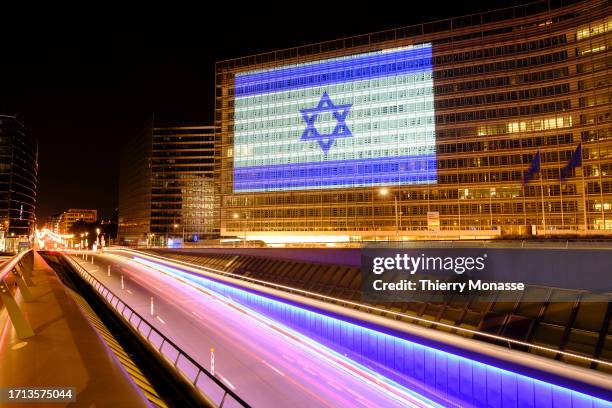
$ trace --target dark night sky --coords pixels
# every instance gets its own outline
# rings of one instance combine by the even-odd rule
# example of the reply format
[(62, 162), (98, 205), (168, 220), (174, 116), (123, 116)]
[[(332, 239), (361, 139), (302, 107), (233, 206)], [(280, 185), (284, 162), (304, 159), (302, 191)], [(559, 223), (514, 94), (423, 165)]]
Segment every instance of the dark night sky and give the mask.
[[(121, 141), (141, 126), (151, 113), (176, 121), (193, 121), (205, 124), (212, 122), (214, 61), (386, 29), (523, 3), (515, 0), (480, 1), (445, 3), (437, 1), (425, 2), (418, 7), (411, 1), (401, 8), (386, 2), (384, 9), (372, 10), (373, 5), (356, 7), (360, 13), (346, 13), (347, 4), (338, 2), (338, 8), (329, 9), (334, 3), (323, 3), (311, 11), (311, 3), (300, 17), (299, 8), (287, 9), (285, 13), (252, 8), (232, 17), (233, 10), (211, 11), (183, 8), (141, 11), (116, 9), (112, 11), (93, 10), (76, 17), (57, 9), (13, 21), (5, 13), (0, 30), (3, 40), (0, 50), (0, 112), (17, 113), (39, 140), (39, 220), (70, 207), (96, 208), (105, 216), (110, 216), (117, 205), (118, 155)], [(214, 24), (216, 14), (224, 16)]]

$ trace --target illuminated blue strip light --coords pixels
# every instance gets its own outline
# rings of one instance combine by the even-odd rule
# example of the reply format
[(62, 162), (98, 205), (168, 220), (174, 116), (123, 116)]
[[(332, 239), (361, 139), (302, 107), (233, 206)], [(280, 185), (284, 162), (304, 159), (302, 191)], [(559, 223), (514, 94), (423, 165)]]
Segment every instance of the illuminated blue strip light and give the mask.
[(403, 385), (418, 392), (424, 391), (431, 397), (446, 398), (449, 402), (462, 406), (490, 407), (611, 408), (612, 403), (592, 396), (463, 357), (344, 321), (237, 288), (141, 258), (135, 257), (135, 261), (188, 280), (208, 289), (212, 290), (300, 332), (364, 365), (368, 366)]
[(234, 190), (244, 192), (277, 189), (300, 189), (306, 187), (342, 187), (347, 186), (360, 187), (376, 185), (429, 183), (437, 181), (436, 166), (436, 154), (427, 155), (359, 160), (330, 161), (319, 163), (243, 167), (234, 169)]
[(365, 56), (344, 60), (329, 61), (297, 67), (249, 74), (237, 74), (235, 78), (235, 97), (239, 97), (311, 87), (353, 81), (378, 78), (425, 71), (431, 71), (432, 62), (431, 47), (425, 47)]

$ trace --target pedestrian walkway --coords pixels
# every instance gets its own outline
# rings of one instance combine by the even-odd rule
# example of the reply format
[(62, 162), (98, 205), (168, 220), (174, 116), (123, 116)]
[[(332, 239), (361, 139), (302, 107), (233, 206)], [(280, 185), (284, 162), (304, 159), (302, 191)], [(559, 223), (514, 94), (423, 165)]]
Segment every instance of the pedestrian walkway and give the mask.
[[(35, 336), (22, 340), (18, 338), (5, 310), (0, 308), (0, 387), (74, 387), (76, 396), (76, 403), (52, 403), (53, 407), (71, 406), (82, 407), (143, 407), (150, 406), (146, 398), (107, 345), (86, 318), (74, 299), (75, 294), (63, 285), (55, 273), (45, 262), (40, 255), (34, 254), (33, 285), (30, 289), (33, 296), (33, 302), (24, 302), (18, 290), (15, 297), (35, 332)], [(47, 404), (32, 404), (32, 406), (41, 407)], [(14, 406), (26, 406), (21, 403)], [(11, 403), (2, 405), (10, 407)]]

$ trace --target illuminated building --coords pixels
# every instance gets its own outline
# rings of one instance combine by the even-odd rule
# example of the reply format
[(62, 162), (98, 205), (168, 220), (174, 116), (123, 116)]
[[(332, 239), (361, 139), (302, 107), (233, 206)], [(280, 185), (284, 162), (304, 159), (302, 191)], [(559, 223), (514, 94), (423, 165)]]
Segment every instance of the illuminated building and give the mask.
[(59, 234), (60, 228), (60, 224), (62, 216), (63, 213), (57, 213), (46, 217), (45, 223), (43, 224), (45, 228), (54, 233), (55, 234)]
[(33, 231), (36, 219), (35, 212), (37, 199), (38, 177), (38, 142), (15, 116), (7, 115), (0, 115), (0, 230), (5, 237), (29, 236)]
[[(128, 143), (133, 154), (128, 154), (122, 162), (119, 215), (119, 239), (125, 243), (136, 242), (161, 245), (174, 242), (197, 242), (218, 234), (218, 199), (214, 179), (214, 147), (215, 129), (211, 126), (181, 126), (153, 126), (136, 140)], [(139, 226), (137, 233), (128, 233), (130, 224)], [(139, 145), (141, 150), (137, 152)]]
[(167, 126), (153, 128), (153, 137), (151, 167), (152, 179), (151, 208), (151, 233), (159, 236), (170, 237), (191, 242), (198, 241), (216, 233), (217, 229), (215, 213), (217, 199), (214, 183), (214, 126)]
[[(325, 242), (380, 239), (467, 238), (538, 235), (596, 235), (612, 233), (612, 118), (611, 103), (612, 15), (609, 1), (591, 0), (570, 4), (554, 1), (541, 2), (218, 62), (216, 66), (215, 123), (220, 131), (217, 170), (221, 197), (220, 234), (274, 242)], [(572, 170), (564, 182), (559, 174), (580, 142), (582, 147), (582, 165)], [(523, 187), (522, 178), (539, 149), (541, 153), (541, 171)]]
[(59, 234), (69, 234), (71, 228), (75, 222), (80, 221), (88, 223), (95, 223), (97, 220), (97, 210), (93, 209), (68, 209), (67, 211), (63, 212), (60, 218), (59, 225)]
[(58, 213), (60, 214), (53, 214), (53, 215), (49, 217), (47, 224), (47, 228), (53, 232), (53, 233), (58, 234), (60, 233), (60, 225), (62, 217), (62, 213)]

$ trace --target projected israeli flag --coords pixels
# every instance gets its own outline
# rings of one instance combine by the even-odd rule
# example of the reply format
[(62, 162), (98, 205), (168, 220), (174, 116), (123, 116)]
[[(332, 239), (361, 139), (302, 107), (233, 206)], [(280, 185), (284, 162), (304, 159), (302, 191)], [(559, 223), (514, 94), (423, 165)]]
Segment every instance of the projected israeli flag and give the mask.
[(340, 188), (433, 183), (437, 182), (435, 147), (434, 98), (431, 60), (431, 43), (412, 46), (236, 74), (235, 79), (233, 174), (234, 192), (257, 192), (291, 190)]

